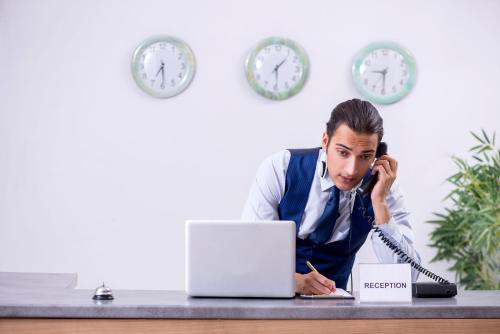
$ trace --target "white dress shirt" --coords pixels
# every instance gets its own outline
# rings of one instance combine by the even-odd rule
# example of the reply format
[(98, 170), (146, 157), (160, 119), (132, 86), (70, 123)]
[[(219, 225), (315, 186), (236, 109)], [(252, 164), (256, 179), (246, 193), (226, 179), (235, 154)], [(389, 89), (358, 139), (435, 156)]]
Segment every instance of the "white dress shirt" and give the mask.
[[(256, 177), (251, 187), (250, 192), (241, 217), (244, 220), (279, 220), (278, 211), (278, 206), (284, 194), (287, 170), (291, 155), (288, 149), (277, 153), (264, 160), (258, 169)], [(405, 202), (396, 180), (393, 184), (387, 198), (387, 203), (392, 217), (387, 224), (378, 225), (385, 235), (398, 245), (408, 255), (418, 263), (422, 263), (420, 257), (413, 245), (413, 234), (409, 219), (409, 213), (405, 207)], [(323, 173), (323, 162), (326, 162), (326, 153), (321, 149), (319, 156), (307, 203), (298, 233), (299, 238), (306, 239), (310, 233), (314, 231), (324, 210), (330, 191), (334, 184), (328, 173)], [(349, 235), (351, 216), (355, 198), (355, 189), (348, 191), (340, 191), (339, 208), (339, 215), (331, 236), (327, 243), (345, 239)], [(372, 233), (371, 238), (374, 251), (380, 263), (405, 263), (398, 256), (382, 242), (377, 233)], [(412, 280), (416, 282), (419, 272), (412, 268)]]

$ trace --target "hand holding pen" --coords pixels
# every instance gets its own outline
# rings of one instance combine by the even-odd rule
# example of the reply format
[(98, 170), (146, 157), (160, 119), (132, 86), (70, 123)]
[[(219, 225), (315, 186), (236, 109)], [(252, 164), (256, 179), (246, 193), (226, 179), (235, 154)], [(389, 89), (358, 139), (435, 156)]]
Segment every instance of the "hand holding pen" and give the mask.
[(336, 291), (335, 282), (320, 274), (308, 260), (306, 264), (312, 271), (306, 274), (300, 274), (296, 273), (296, 292), (303, 294), (310, 295), (315, 294), (313, 295), (329, 294)]

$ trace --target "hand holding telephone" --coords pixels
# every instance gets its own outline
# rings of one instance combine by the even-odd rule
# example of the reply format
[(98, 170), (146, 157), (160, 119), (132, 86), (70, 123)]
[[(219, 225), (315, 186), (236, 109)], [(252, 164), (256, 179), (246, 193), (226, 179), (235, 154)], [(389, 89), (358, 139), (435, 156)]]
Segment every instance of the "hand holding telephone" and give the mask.
[[(356, 191), (360, 196), (365, 196), (372, 191), (374, 187), (378, 180), (378, 173), (374, 173), (376, 174), (370, 176)], [(384, 155), (387, 154), (387, 150), (388, 146), (385, 142), (380, 142), (377, 148), (376, 154), (376, 158), (379, 158)]]
[[(454, 297), (457, 293), (457, 289), (456, 285), (433, 273), (421, 266), (409, 256), (397, 245), (385, 235), (379, 227), (373, 224), (375, 218), (367, 216), (366, 207), (362, 206), (363, 214), (368, 220), (378, 237), (395, 253), (404, 261), (410, 264), (414, 268), (420, 272), (436, 281), (438, 283), (429, 282), (413, 283), (412, 290), (413, 296), (418, 297)], [(378, 180), (378, 173), (375, 174), (368, 177), (356, 191), (359, 196), (366, 196), (370, 194)], [(376, 154), (376, 158), (379, 158), (387, 153), (387, 144), (381, 141), (377, 148)], [(363, 205), (363, 201), (360, 203)]]

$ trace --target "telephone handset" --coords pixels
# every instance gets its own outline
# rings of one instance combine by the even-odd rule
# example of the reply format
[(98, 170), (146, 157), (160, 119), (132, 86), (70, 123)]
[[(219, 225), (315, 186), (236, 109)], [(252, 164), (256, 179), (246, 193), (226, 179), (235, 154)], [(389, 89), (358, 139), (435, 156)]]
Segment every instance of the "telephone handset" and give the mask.
[[(456, 284), (452, 283), (441, 277), (433, 273), (421, 266), (409, 256), (397, 245), (390, 239), (389, 239), (378, 226), (374, 224), (374, 218), (367, 215), (363, 201), (360, 201), (364, 217), (368, 220), (378, 237), (395, 253), (404, 261), (410, 264), (413, 268), (437, 282), (437, 283), (430, 282), (412, 283), (412, 292), (414, 297), (454, 297), (457, 293), (457, 289)], [(378, 179), (378, 172), (366, 179), (356, 191), (359, 196), (366, 196), (370, 194)], [(381, 141), (377, 148), (376, 155), (376, 159), (387, 153), (387, 144)]]
[[(372, 191), (378, 179), (378, 173), (374, 173), (376, 174), (370, 176), (367, 180), (365, 180), (361, 186), (357, 188), (356, 192), (361, 196), (364, 196)], [(387, 144), (384, 142), (380, 142), (377, 148), (376, 153), (376, 158), (380, 158), (383, 155), (387, 154)]]

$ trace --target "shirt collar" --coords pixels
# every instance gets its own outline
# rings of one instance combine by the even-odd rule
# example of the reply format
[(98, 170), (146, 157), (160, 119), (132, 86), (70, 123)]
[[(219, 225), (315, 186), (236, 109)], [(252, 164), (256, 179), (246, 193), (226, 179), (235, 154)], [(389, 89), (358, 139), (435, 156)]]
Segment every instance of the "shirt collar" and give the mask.
[[(320, 160), (319, 173), (321, 189), (323, 191), (328, 191), (335, 185), (328, 173), (328, 169), (326, 166), (326, 154), (324, 150), (320, 150)], [(325, 171), (323, 175), (321, 174), (323, 171), (323, 166), (325, 166)]]

